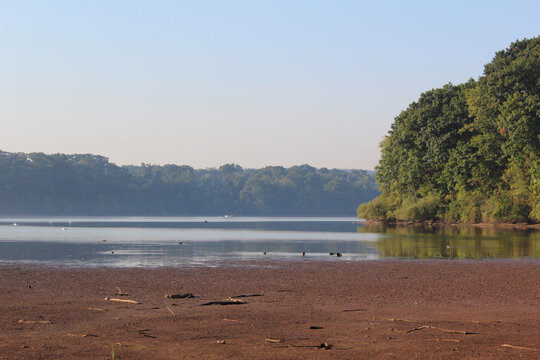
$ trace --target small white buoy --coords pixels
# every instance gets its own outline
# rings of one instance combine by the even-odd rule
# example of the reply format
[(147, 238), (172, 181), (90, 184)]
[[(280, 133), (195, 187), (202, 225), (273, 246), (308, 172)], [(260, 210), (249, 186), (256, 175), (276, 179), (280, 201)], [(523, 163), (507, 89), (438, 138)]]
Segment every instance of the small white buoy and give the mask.
[(13, 223), (13, 226), (17, 226), (17, 223)]

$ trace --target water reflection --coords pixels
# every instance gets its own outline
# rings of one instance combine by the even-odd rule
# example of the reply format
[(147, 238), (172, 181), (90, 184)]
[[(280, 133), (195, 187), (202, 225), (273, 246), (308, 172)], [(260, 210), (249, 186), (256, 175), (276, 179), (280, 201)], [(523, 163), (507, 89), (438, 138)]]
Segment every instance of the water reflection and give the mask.
[[(438, 226), (402, 226), (362, 223), (353, 218), (254, 218), (86, 218), (49, 220), (36, 218), (2, 219), (0, 227), (0, 262), (63, 264), (74, 266), (173, 266), (198, 265), (213, 266), (223, 261), (250, 260), (285, 260), (289, 259), (307, 261), (311, 259), (335, 261), (389, 258), (410, 259), (455, 259), (540, 258), (540, 231), (493, 228)], [(328, 254), (337, 252), (344, 254), (339, 258)]]
[(376, 244), (381, 257), (432, 259), (442, 258), (449, 259), (483, 259), (531, 257), (540, 258), (540, 231), (533, 229), (519, 229), (505, 228), (493, 226), (485, 227), (457, 226), (424, 226), (418, 225), (412, 226), (373, 224), (364, 224), (357, 227), (357, 233), (377, 233), (383, 235)]

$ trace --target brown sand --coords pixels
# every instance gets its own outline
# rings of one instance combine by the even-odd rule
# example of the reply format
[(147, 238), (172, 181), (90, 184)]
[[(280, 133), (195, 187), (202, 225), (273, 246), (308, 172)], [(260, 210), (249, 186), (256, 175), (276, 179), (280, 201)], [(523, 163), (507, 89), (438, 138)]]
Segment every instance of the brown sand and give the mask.
[[(0, 359), (112, 359), (112, 347), (120, 359), (388, 359), (540, 359), (540, 261), (385, 261), (343, 262), (335, 257), (335, 261), (321, 262), (310, 261), (245, 263), (214, 268), (99, 269), (0, 265)], [(240, 298), (248, 304), (200, 306), (206, 302), (242, 294), (265, 294), (261, 296)], [(193, 293), (197, 298), (166, 299), (164, 295), (173, 293)], [(103, 300), (107, 297), (140, 301), (141, 305)], [(316, 348), (322, 343), (333, 344), (331, 349)], [(115, 296), (118, 287), (129, 296)]]

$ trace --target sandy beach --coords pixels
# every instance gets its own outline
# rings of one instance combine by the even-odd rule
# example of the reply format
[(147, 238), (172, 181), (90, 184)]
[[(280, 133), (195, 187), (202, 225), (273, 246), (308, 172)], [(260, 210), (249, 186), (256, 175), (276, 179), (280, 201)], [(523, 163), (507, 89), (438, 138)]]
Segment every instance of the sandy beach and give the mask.
[[(540, 359), (540, 261), (377, 261), (345, 262), (335, 257), (335, 261), (316, 262), (309, 259), (295, 261), (234, 263), (218, 267), (141, 269), (48, 267), (33, 265), (0, 265), (0, 359), (112, 359), (113, 350), (117, 359), (472, 359)], [(222, 301), (230, 297), (246, 302), (229, 305), (201, 305), (213, 301)], [(164, 295), (191, 293), (195, 297), (172, 299)], [(139, 303), (119, 302), (111, 299), (130, 300)]]

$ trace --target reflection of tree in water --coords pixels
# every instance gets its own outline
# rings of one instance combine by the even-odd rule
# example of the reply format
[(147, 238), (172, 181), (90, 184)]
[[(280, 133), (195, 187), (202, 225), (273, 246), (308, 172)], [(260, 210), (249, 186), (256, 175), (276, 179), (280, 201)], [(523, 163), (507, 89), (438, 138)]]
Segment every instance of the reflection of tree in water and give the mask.
[(415, 225), (407, 226), (391, 224), (365, 224), (357, 226), (357, 231), (361, 233), (378, 233), (383, 234), (377, 244), (381, 257), (399, 257), (424, 259), (443, 258), (470, 259), (507, 258), (518, 257), (533, 257), (540, 258), (540, 231), (532, 229), (514, 229), (491, 227), (450, 226), (431, 226)]

